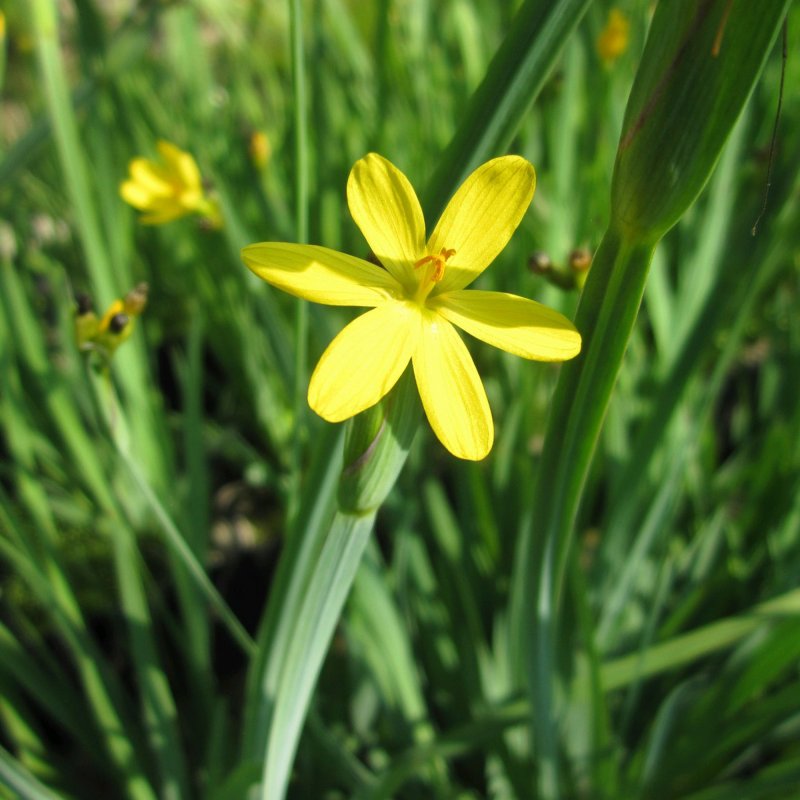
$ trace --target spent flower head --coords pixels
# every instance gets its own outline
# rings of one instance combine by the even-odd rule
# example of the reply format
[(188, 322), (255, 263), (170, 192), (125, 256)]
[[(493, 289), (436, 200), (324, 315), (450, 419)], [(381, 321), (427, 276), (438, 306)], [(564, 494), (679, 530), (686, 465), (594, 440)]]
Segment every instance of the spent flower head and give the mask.
[(333, 423), (353, 416), (377, 403), (390, 391), (411, 361), (425, 413), (436, 435), (450, 452), (463, 459), (482, 460), (493, 444), (493, 423), (485, 391), (471, 356), (454, 326), (484, 341), (523, 358), (557, 362), (576, 356), (582, 340), (569, 319), (529, 299), (506, 293), (466, 289), (504, 248), (529, 206), (535, 187), (534, 167), (521, 157), (507, 156), (491, 160), (472, 173), (454, 195), (426, 242), (423, 212), (408, 178), (386, 159), (373, 153), (357, 161), (350, 174), (346, 191), (350, 211), (381, 266), (324, 247), (283, 243), (252, 244), (242, 250), (243, 260), (256, 275), (288, 293), (319, 303), (372, 308), (345, 327), (328, 346), (312, 374), (308, 395), (311, 409)]
[(221, 227), (222, 219), (217, 202), (206, 193), (198, 166), (193, 156), (169, 142), (162, 140), (157, 143), (160, 161), (139, 157), (132, 159), (129, 165), (129, 178), (120, 184), (120, 194), (123, 200), (144, 213), (140, 220), (145, 224), (154, 225), (163, 224), (190, 214), (200, 214), (213, 228)]
[(82, 351), (98, 353), (107, 364), (119, 346), (130, 337), (135, 326), (135, 320), (144, 310), (147, 300), (149, 286), (145, 283), (140, 283), (122, 298), (114, 301), (100, 319), (96, 316), (91, 299), (88, 295), (81, 293), (76, 296), (75, 333), (78, 346)]

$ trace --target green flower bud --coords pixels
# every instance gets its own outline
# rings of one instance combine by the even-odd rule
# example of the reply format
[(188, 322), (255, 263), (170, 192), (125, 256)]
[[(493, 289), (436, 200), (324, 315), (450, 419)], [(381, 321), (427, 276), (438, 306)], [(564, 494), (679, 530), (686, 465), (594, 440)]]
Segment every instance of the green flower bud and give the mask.
[(421, 417), (421, 409), (411, 368), (409, 367), (389, 394), (381, 402), (349, 420), (344, 452), (344, 461), (338, 494), (339, 507), (342, 512), (361, 515), (372, 513), (380, 506), (393, 486), (404, 464)]

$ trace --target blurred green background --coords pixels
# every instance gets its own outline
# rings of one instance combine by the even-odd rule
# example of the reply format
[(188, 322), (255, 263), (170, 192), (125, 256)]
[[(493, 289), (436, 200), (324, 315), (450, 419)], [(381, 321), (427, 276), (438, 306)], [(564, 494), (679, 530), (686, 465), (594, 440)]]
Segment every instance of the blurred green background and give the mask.
[[(240, 262), (239, 248), (255, 241), (310, 241), (366, 258), (369, 249), (347, 213), (344, 188), (351, 164), (371, 149), (391, 159), (421, 192), (430, 182), (520, 4), (509, 0), (103, 1), (4, 3), (0, 145), (0, 798), (245, 798), (262, 773), (245, 729), (259, 620), (287, 585), (273, 577), (286, 541), (321, 523), (334, 504), (343, 427), (324, 423), (305, 406), (306, 376), (351, 309), (306, 307), (257, 280)], [(699, 200), (660, 244), (583, 494), (559, 624), (557, 785), (533, 789), (538, 760), (526, 726), (531, 709), (514, 676), (509, 604), (517, 540), (538, 516), (530, 501), (558, 367), (524, 361), (473, 341), (468, 343), (487, 389), (496, 427), (495, 449), (484, 463), (457, 462), (422, 425), (400, 480), (383, 507), (322, 671), (288, 785), (290, 798), (529, 798), (544, 793), (571, 798), (788, 798), (800, 787), (800, 364), (798, 180), (800, 63), (790, 51), (799, 16), (789, 12), (789, 52), (777, 146), (769, 153), (783, 67), (778, 43)], [(538, 171), (535, 200), (510, 244), (481, 279), (481, 286), (536, 298), (573, 318), (588, 264), (609, 222), (611, 177), (622, 120), (653, 12), (649, 1), (577, 3), (533, 105), (521, 115), (508, 151), (526, 156)], [(161, 138), (193, 154), (225, 223), (215, 231), (194, 216), (150, 228), (118, 195), (133, 157), (154, 157)], [(110, 361), (79, 350), (74, 331), (76, 295), (89, 293), (99, 314), (141, 281), (149, 284), (149, 304)], [(613, 59), (599, 42), (613, 6), (630, 27)], [(752, 235), (769, 179), (769, 199), (757, 235)]]

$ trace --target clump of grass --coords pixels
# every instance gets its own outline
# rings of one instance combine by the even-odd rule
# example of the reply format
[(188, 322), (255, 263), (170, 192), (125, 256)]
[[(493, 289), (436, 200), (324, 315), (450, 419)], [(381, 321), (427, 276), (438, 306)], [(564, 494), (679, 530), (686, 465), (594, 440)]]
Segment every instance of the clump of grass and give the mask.
[[(796, 399), (798, 353), (797, 106), (798, 65), (789, 58), (769, 203), (757, 234), (782, 63), (774, 44), (790, 3), (755, 11), (735, 2), (661, 2), (651, 24), (649, 3), (632, 0), (615, 9), (629, 22), (627, 46), (612, 63), (596, 49), (613, 7), (584, 0), (428, 3), (170, 3), (61, 5), (35, 0), (29, 15), (10, 8), (4, 16), (0, 184), (0, 797), (311, 797), (787, 797), (800, 779), (796, 750), (800, 416)], [(344, 186), (350, 166), (370, 149), (389, 157), (420, 187), (429, 224), (469, 169), (496, 154), (518, 152), (537, 166), (537, 196), (514, 238), (480, 286), (533, 297), (576, 319), (586, 342), (583, 359), (563, 369), (515, 360), (490, 348), (473, 347), (492, 405), (498, 435), (490, 458), (478, 464), (456, 462), (423, 430), (400, 442), (405, 465), (377, 514), (338, 510), (340, 467), (359, 443), (305, 408), (306, 376), (351, 311), (302, 306), (254, 280), (239, 260), (240, 247), (259, 240), (308, 241), (367, 258), (368, 249), (347, 212)], [(192, 154), (225, 223), (214, 230), (189, 217), (158, 227), (143, 227), (118, 194), (132, 158), (153, 155), (161, 138)], [(143, 281), (150, 297), (130, 336), (98, 370), (75, 341), (74, 298), (87, 291), (101, 311)], [(573, 250), (594, 254), (587, 276), (575, 277)], [(670, 31), (644, 47), (650, 24)], [(254, 158), (253, 142), (268, 142), (269, 158)]]

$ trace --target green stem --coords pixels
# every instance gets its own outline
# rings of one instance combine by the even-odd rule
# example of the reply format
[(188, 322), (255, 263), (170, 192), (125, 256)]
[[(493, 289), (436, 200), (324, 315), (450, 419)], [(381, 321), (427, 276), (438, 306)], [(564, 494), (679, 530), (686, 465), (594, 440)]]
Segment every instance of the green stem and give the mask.
[[(307, 483), (309, 496), (284, 551), (258, 638), (258, 649), (248, 681), (244, 743), (245, 756), (262, 759), (264, 771), (260, 797), (279, 800), (285, 796), (290, 770), (314, 686), (367, 543), (376, 514), (393, 485), (406, 459), (421, 413), (413, 377), (409, 369), (382, 403), (355, 418), (349, 425), (343, 470), (338, 458), (325, 457)], [(339, 510), (333, 515), (330, 510), (338, 476)]]
[[(310, 577), (308, 591), (300, 608), (293, 635), (289, 641), (284, 660), (285, 667), (278, 683), (275, 707), (265, 759), (261, 795), (263, 799), (280, 800), (285, 796), (291, 768), (310, 699), (332, 635), (353, 582), (372, 529), (375, 513), (362, 516), (337, 512)], [(283, 698), (291, 698), (291, 702), (285, 702)]]
[[(297, 243), (306, 243), (308, 239), (308, 139), (306, 86), (303, 40), (302, 8), (300, 0), (289, 0), (292, 74), (293, 78), (295, 164), (295, 235)], [(295, 309), (295, 361), (293, 394), (294, 428), (290, 464), (290, 478), (287, 516), (290, 521), (296, 516), (299, 505), (302, 446), (305, 431), (306, 407), (308, 327), (308, 303), (298, 299)]]
[[(580, 497), (601, 425), (639, 307), (654, 245), (627, 243), (620, 234), (610, 228), (599, 247), (574, 322), (585, 338), (582, 355), (564, 366), (554, 398), (541, 463), (547, 467), (540, 469), (534, 492), (532, 529), (527, 531), (522, 544), (523, 558), (518, 559), (513, 604), (517, 631), (534, 625), (534, 634), (527, 639), (527, 652), (519, 653), (519, 664), (527, 665), (534, 716), (534, 730), (540, 767), (539, 788), (542, 797), (557, 797), (557, 733), (552, 679), (556, 672), (556, 619)], [(530, 620), (531, 609), (536, 609), (535, 620)]]
[[(552, 468), (540, 471), (535, 496), (534, 515), (541, 511), (536, 521), (537, 539), (545, 550), (551, 549), (556, 571), (553, 586), (554, 596), (560, 595), (573, 526), (582, 489), (601, 426), (641, 301), (648, 269), (655, 249), (655, 244), (633, 244), (625, 242), (621, 235), (610, 229), (604, 237), (597, 252), (575, 318), (576, 327), (584, 333), (583, 350), (579, 357), (565, 365), (552, 403), (552, 412), (542, 458)], [(552, 545), (545, 544), (545, 539), (556, 536)]]

